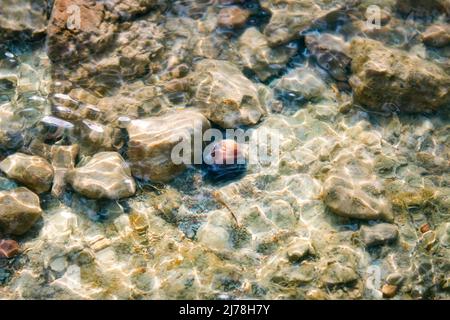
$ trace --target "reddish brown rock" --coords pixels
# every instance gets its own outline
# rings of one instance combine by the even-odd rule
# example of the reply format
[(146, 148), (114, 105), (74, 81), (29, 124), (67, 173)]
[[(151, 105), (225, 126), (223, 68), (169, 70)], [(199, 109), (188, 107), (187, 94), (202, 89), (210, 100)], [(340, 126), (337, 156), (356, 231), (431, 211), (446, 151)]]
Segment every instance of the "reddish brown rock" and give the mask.
[(58, 61), (67, 64), (82, 60), (88, 57), (92, 54), (103, 50), (109, 45), (113, 38), (116, 29), (116, 25), (110, 22), (111, 18), (101, 2), (92, 0), (55, 0), (51, 17), (48, 27), (47, 34), (48, 57), (54, 62)]
[(0, 240), (0, 258), (11, 258), (15, 256), (19, 253), (19, 245), (16, 241), (12, 240)]
[(243, 26), (246, 22), (250, 15), (249, 11), (236, 6), (231, 7), (227, 7), (220, 10), (218, 18), (218, 24), (220, 27), (233, 28), (238, 28)]

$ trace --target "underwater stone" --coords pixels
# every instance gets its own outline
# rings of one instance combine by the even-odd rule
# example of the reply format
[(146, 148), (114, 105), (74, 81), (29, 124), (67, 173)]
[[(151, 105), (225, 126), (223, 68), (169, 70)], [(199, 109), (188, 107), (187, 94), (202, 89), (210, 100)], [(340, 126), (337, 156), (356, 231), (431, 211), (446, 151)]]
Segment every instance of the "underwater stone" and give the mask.
[[(111, 42), (117, 29), (115, 25), (111, 23), (111, 17), (105, 9), (104, 3), (88, 0), (55, 0), (47, 31), (47, 53), (52, 62), (58, 62), (66, 64), (70, 64), (85, 59), (94, 53), (104, 50)], [(76, 25), (71, 16), (74, 12), (74, 4), (79, 8), (80, 18), (80, 24)], [(72, 21), (71, 27), (67, 27), (67, 21)]]
[(333, 78), (339, 81), (347, 81), (350, 68), (351, 59), (349, 56), (349, 45), (345, 42), (343, 38), (330, 34), (325, 33), (318, 35), (307, 35), (305, 38), (305, 43), (307, 47), (316, 60), (319, 66), (326, 70)]
[(416, 17), (428, 17), (432, 14), (437, 14), (439, 15), (444, 14), (448, 16), (450, 13), (450, 4), (448, 0), (396, 0), (396, 6), (397, 10), (402, 14), (407, 15), (413, 15)]
[(300, 98), (308, 99), (309, 100), (321, 97), (326, 90), (326, 85), (325, 83), (316, 72), (306, 67), (300, 67), (292, 70), (281, 78), (277, 80), (274, 88), (281, 94), (287, 95), (292, 94)]
[(391, 298), (395, 296), (397, 292), (398, 288), (396, 285), (384, 284), (381, 289), (382, 293), (384, 298)]
[(246, 160), (241, 147), (238, 143), (230, 139), (226, 139), (218, 142), (213, 145), (210, 155), (204, 159), (207, 163), (207, 170), (209, 178), (218, 181), (223, 181), (241, 176), (246, 172)]
[(352, 159), (350, 155), (348, 157), (344, 156), (335, 161), (335, 168), (329, 171), (328, 176), (323, 185), (323, 201), (332, 212), (343, 217), (368, 220), (375, 219), (384, 219), (390, 221), (393, 219), (392, 207), (389, 201), (384, 195), (384, 190), (380, 181), (373, 174), (373, 168), (362, 160)]
[(127, 164), (121, 156), (115, 152), (101, 152), (96, 154), (84, 165), (68, 171), (67, 176), (67, 180), (77, 192), (89, 198), (96, 199), (119, 199), (132, 196), (136, 190), (136, 186), (134, 180), (131, 176), (131, 172)]
[(208, 119), (224, 128), (233, 128), (243, 125), (253, 125), (259, 122), (262, 116), (267, 113), (266, 107), (260, 99), (258, 87), (242, 74), (238, 67), (230, 62), (217, 60), (205, 59), (196, 65), (195, 74), (191, 77), (194, 84), (195, 98), (196, 104)]
[(75, 161), (79, 151), (79, 145), (75, 145), (65, 146), (58, 146), (56, 145), (52, 146), (50, 153), (51, 155), (51, 162), (54, 169), (54, 175), (53, 184), (51, 192), (53, 196), (57, 197), (61, 196), (64, 191), (65, 185), (66, 185), (65, 176), (68, 170), (73, 169), (75, 165)]
[(19, 245), (16, 241), (12, 240), (0, 240), (0, 258), (11, 258), (15, 256), (19, 253)]
[(46, 0), (2, 0), (0, 14), (0, 39), (18, 39), (22, 38), (28, 40), (44, 36), (46, 31), (47, 19)]
[(91, 154), (100, 151), (110, 151), (114, 149), (114, 130), (112, 127), (96, 122), (89, 120), (82, 120), (77, 127), (79, 131), (81, 140), (83, 141), (82, 147), (83, 151), (85, 151)]
[(350, 52), (352, 59), (352, 67), (353, 75), (350, 79), (350, 84), (353, 90), (355, 103), (364, 105), (373, 110), (386, 111), (398, 111), (396, 110), (385, 110), (391, 106), (395, 106), (399, 111), (412, 113), (436, 111), (450, 101), (450, 76), (436, 64), (396, 49), (388, 48), (378, 41), (362, 38), (354, 38), (351, 43)]
[(422, 34), (422, 40), (427, 46), (440, 48), (448, 46), (450, 43), (450, 26), (447, 24), (436, 24), (427, 28)]
[(327, 265), (322, 275), (322, 280), (325, 284), (330, 285), (334, 285), (347, 284), (357, 280), (359, 277), (355, 270), (351, 267), (343, 264), (339, 262), (332, 262)]
[(39, 124), (40, 129), (40, 133), (44, 138), (46, 140), (57, 141), (65, 136), (69, 136), (73, 134), (74, 125), (67, 121), (51, 116), (46, 116), (42, 118)]
[(250, 69), (263, 81), (267, 80), (271, 76), (275, 75), (283, 69), (290, 58), (295, 53), (295, 49), (284, 47), (271, 48), (265, 36), (255, 27), (251, 27), (246, 29), (239, 39), (239, 54), (242, 59), (243, 64)]
[(398, 228), (396, 225), (384, 223), (380, 223), (373, 226), (362, 226), (360, 230), (360, 235), (361, 239), (365, 244), (366, 246), (370, 246), (381, 245), (395, 241), (398, 237)]
[(6, 234), (21, 235), (28, 231), (40, 217), (42, 213), (39, 201), (39, 197), (37, 195), (26, 188), (22, 187), (12, 190), (0, 192), (0, 227)]
[(350, 1), (345, 5), (341, 5), (337, 3), (339, 1), (326, 1), (326, 6), (324, 1), (302, 0), (263, 0), (260, 5), (272, 14), (269, 22), (264, 29), (264, 33), (270, 42), (271, 46), (275, 46), (286, 43), (292, 40), (300, 38), (303, 32), (311, 28), (330, 25), (334, 24), (354, 1)]
[(288, 247), (286, 253), (289, 261), (293, 263), (297, 263), (300, 262), (306, 258), (310, 255), (312, 256), (316, 254), (315, 250), (310, 241), (305, 239), (300, 239), (293, 241)]
[[(171, 180), (183, 172), (187, 168), (185, 163), (175, 164), (171, 158), (172, 152), (174, 147), (183, 141), (187, 141), (190, 147), (193, 142), (194, 137), (202, 138), (203, 132), (211, 127), (209, 122), (201, 113), (191, 110), (177, 110), (177, 112), (171, 112), (160, 116), (136, 120), (132, 120), (127, 128), (129, 137), (128, 149), (127, 153), (130, 163), (133, 176), (142, 179), (146, 179), (157, 182), (166, 182)], [(194, 149), (191, 156), (194, 156)]]
[(21, 153), (16, 153), (9, 156), (0, 163), (0, 169), (10, 178), (19, 181), (37, 193), (42, 193), (48, 191), (52, 185), (53, 175), (53, 168), (48, 162), (48, 161), (41, 157), (28, 155)]
[(218, 24), (220, 27), (233, 28), (237, 28), (241, 27), (245, 24), (247, 20), (250, 15), (249, 11), (236, 6), (227, 7), (220, 10), (218, 17)]

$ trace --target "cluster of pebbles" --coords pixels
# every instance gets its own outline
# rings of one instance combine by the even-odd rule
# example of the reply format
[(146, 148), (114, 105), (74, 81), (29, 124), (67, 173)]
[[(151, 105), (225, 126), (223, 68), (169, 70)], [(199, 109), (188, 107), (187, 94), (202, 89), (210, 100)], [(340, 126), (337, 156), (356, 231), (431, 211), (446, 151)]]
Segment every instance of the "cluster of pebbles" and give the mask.
[[(450, 63), (449, 3), (445, 0), (348, 1), (338, 0), (180, 0), (38, 1), (5, 1), (0, 17), (0, 298), (167, 299), (226, 299), (230, 298), (313, 299), (449, 298), (450, 285)], [(171, 152), (184, 139), (191, 142), (211, 127), (225, 133), (227, 129), (251, 129), (253, 134), (281, 142), (273, 160), (239, 163), (227, 160), (248, 156), (247, 142), (225, 139), (212, 145), (208, 165), (175, 163)], [(380, 25), (375, 27), (366, 22), (373, 4), (379, 7)], [(270, 141), (259, 141), (258, 147), (270, 148)]]

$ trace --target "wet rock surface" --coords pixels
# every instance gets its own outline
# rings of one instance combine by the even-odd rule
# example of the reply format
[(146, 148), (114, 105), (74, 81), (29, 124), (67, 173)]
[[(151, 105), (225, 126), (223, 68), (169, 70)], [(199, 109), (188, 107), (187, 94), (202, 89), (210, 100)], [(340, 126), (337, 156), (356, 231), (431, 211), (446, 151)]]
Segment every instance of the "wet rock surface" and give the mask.
[[(133, 176), (143, 179), (159, 182), (163, 182), (170, 181), (186, 169), (186, 163), (174, 163), (172, 159), (173, 148), (185, 140), (187, 148), (194, 144), (194, 137), (200, 135), (210, 127), (209, 121), (198, 112), (189, 110), (181, 110), (158, 117), (154, 117), (146, 119), (134, 120), (128, 125), (127, 129), (129, 137), (129, 141), (127, 154), (130, 161)], [(197, 152), (197, 159), (201, 153), (201, 146), (196, 145), (196, 150), (193, 150), (192, 155), (188, 155), (188, 161), (194, 164), (195, 151)], [(177, 155), (181, 155), (182, 150), (180, 149)], [(198, 152), (200, 146), (200, 154)]]
[(262, 116), (267, 113), (265, 104), (260, 97), (259, 88), (241, 73), (241, 72), (235, 65), (225, 61), (213, 60), (202, 60), (195, 68), (196, 73), (193, 78), (196, 104), (209, 120), (225, 128), (233, 128), (242, 125), (253, 125), (259, 122)]
[(10, 178), (22, 183), (37, 193), (42, 193), (50, 190), (54, 174), (53, 169), (48, 161), (41, 157), (28, 155), (21, 153), (16, 153), (3, 160), (0, 164), (0, 169)]
[(41, 216), (42, 212), (39, 202), (39, 197), (28, 189), (22, 187), (8, 191), (0, 191), (0, 227), (2, 231), (8, 234), (21, 235), (29, 230)]
[(1, 241), (0, 239), (0, 258), (12, 258), (18, 254), (19, 252), (19, 245), (16, 241), (12, 240), (6, 240), (2, 239)]
[(345, 167), (338, 169), (331, 170), (328, 177), (324, 183), (323, 192), (324, 202), (331, 210), (334, 213), (341, 216), (350, 218), (374, 220), (379, 219), (392, 220), (393, 216), (392, 209), (388, 199), (383, 195), (384, 191), (380, 181), (374, 175), (370, 176), (371, 170), (362, 162), (344, 158)]
[(351, 45), (352, 67), (353, 75), (350, 82), (354, 92), (355, 103), (359, 103), (372, 109), (379, 110), (393, 108), (403, 112), (419, 112), (434, 111), (449, 102), (450, 97), (449, 90), (450, 78), (440, 67), (432, 63), (397, 50), (388, 48), (381, 43), (376, 41), (358, 38), (353, 40)]
[(89, 198), (99, 199), (103, 198), (112, 199), (119, 199), (131, 196), (136, 192), (136, 186), (134, 180), (131, 176), (131, 172), (128, 166), (120, 155), (115, 152), (102, 152), (96, 154), (86, 163), (82, 166), (69, 170), (67, 174), (67, 180), (74, 189), (76, 191)]
[(365, 226), (361, 227), (360, 231), (360, 235), (361, 239), (365, 244), (365, 245), (370, 246), (386, 244), (394, 242), (398, 237), (398, 229), (395, 225), (382, 223), (381, 224), (377, 224), (373, 226)]
[(47, 23), (47, 0), (30, 1), (28, 0), (4, 0), (2, 3), (2, 9), (0, 13), (0, 39), (11, 39), (16, 38), (35, 39), (45, 35)]

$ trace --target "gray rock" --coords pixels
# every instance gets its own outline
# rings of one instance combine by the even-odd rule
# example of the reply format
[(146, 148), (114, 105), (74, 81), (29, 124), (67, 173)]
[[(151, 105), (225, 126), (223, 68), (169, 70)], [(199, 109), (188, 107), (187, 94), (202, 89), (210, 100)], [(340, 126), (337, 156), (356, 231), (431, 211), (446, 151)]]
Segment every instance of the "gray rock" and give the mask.
[(356, 281), (359, 277), (355, 270), (351, 267), (337, 262), (332, 262), (328, 264), (323, 273), (321, 279), (325, 284), (330, 285), (334, 285), (347, 284), (351, 282)]
[(316, 253), (314, 248), (310, 242), (310, 241), (303, 239), (299, 239), (297, 240), (296, 240), (288, 246), (286, 253), (289, 261), (295, 263), (300, 262), (306, 258), (311, 255), (315, 255)]
[(40, 217), (42, 213), (42, 209), (41, 209), (38, 196), (26, 188), (22, 187), (16, 189), (0, 192), (0, 227), (5, 233), (17, 235), (21, 235), (28, 231)]
[(134, 180), (131, 176), (130, 168), (119, 154), (115, 152), (102, 152), (95, 155), (83, 166), (68, 171), (67, 176), (67, 180), (77, 192), (89, 198), (96, 199), (106, 198), (107, 199), (119, 199), (132, 196), (136, 190), (136, 186)]
[(298, 266), (283, 267), (272, 276), (271, 281), (280, 285), (287, 287), (296, 287), (300, 285), (305, 284), (314, 280), (316, 273), (316, 269), (314, 264), (307, 262), (305, 262)]
[(398, 228), (396, 225), (385, 223), (381, 223), (373, 226), (362, 226), (360, 230), (360, 239), (364, 242), (366, 246), (370, 246), (381, 245), (395, 241), (398, 237)]

